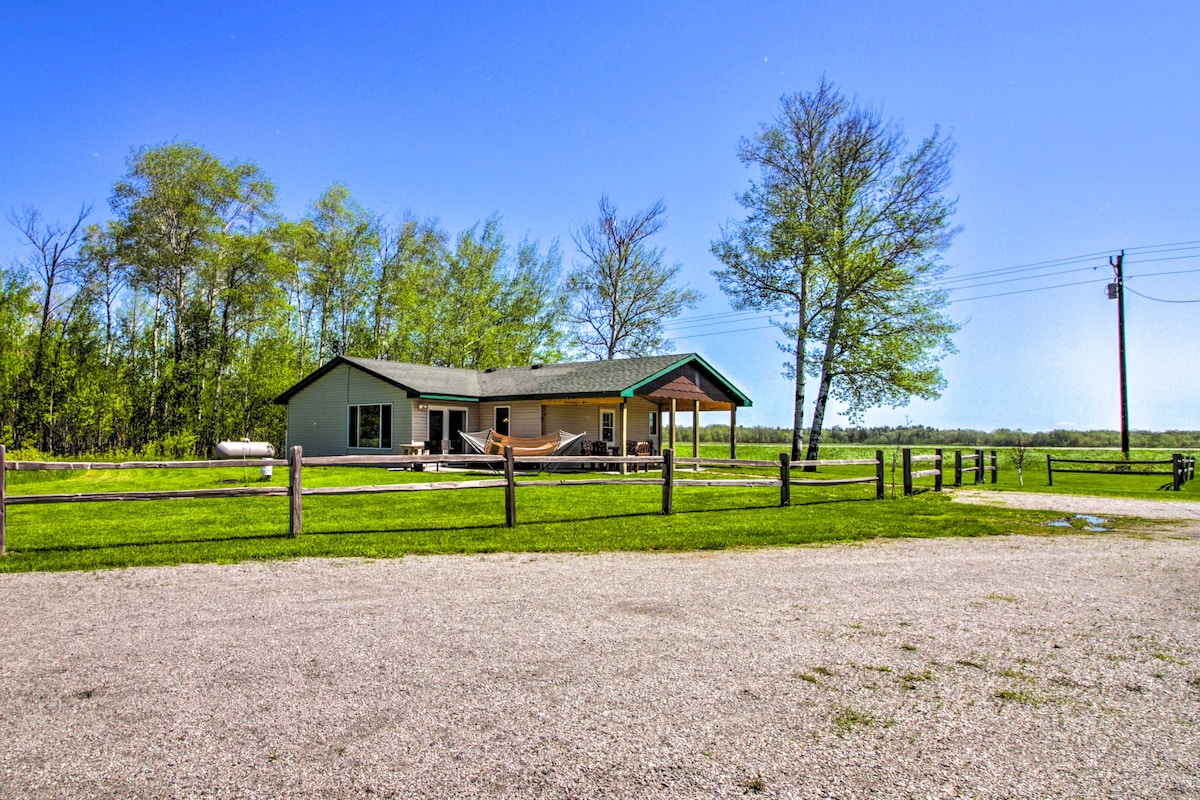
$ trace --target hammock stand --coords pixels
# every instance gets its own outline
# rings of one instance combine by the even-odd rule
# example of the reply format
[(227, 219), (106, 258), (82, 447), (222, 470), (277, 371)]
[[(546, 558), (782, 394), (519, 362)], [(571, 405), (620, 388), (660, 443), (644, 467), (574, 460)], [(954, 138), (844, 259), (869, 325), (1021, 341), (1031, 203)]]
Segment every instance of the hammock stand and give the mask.
[[(476, 452), (486, 455), (503, 455), (505, 446), (511, 447), (515, 456), (525, 457), (534, 456), (556, 456), (565, 455), (578, 446), (585, 433), (576, 434), (563, 431), (542, 437), (526, 438), (502, 435), (489, 428), (485, 431), (473, 432), (459, 431), (460, 438)], [(550, 468), (544, 463), (539, 465), (539, 472), (554, 472), (560, 464), (554, 463)], [(488, 463), (489, 468), (493, 471), (499, 471), (495, 464)]]

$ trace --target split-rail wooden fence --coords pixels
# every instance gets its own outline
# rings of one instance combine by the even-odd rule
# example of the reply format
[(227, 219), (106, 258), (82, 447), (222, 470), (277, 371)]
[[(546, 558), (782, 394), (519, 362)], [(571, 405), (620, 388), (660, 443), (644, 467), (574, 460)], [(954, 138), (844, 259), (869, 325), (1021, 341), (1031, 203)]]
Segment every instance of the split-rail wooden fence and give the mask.
[[(884, 498), (884, 455), (880, 450), (873, 459), (791, 461), (789, 454), (782, 454), (778, 461), (737, 459), (677, 458), (669, 448), (659, 456), (516, 456), (509, 447), (503, 455), (449, 455), (304, 457), (298, 445), (288, 452), (288, 485), (184, 490), (43, 494), (7, 496), (5, 472), (15, 470), (78, 470), (179, 469), (280, 466), (279, 460), (263, 459), (208, 461), (56, 462), (7, 461), (4, 445), (0, 445), (0, 555), (6, 551), (6, 507), (15, 505), (144, 500), (287, 496), (289, 500), (289, 531), (294, 537), (303, 531), (303, 497), (469, 489), (505, 489), (505, 524), (511, 528), (517, 524), (517, 488), (598, 485), (662, 485), (662, 514), (672, 514), (676, 487), (779, 487), (781, 507), (791, 505), (791, 487), (875, 484), (875, 498)], [(466, 462), (502, 469), (502, 478), (330, 487), (303, 487), (304, 467), (336, 466), (412, 468), (419, 465), (460, 464)], [(652, 467), (662, 470), (659, 477), (562, 478), (515, 481), (517, 464), (592, 466), (589, 468)], [(779, 478), (682, 478), (677, 476), (677, 466), (708, 467), (777, 467)], [(825, 479), (793, 479), (792, 468), (813, 467), (874, 466), (874, 475)]]
[[(902, 453), (902, 466), (903, 488), (905, 496), (913, 495), (915, 491), (914, 481), (919, 478), (934, 477), (934, 491), (939, 492), (943, 490), (945, 470), (944, 466), (945, 458), (943, 449), (935, 449), (934, 454), (914, 455), (911, 448), (903, 448)], [(973, 475), (975, 484), (985, 483), (985, 475), (990, 472), (993, 485), (998, 479), (997, 455), (995, 450), (990, 451), (990, 464), (983, 450), (977, 450), (972, 454), (964, 455), (961, 450), (956, 450), (954, 456), (954, 487), (962, 486), (964, 473)], [(933, 467), (926, 469), (914, 470), (913, 464), (932, 463)], [(974, 466), (963, 467), (966, 463)]]
[[(1054, 473), (1098, 474), (1126, 476), (1170, 476), (1173, 490), (1180, 491), (1184, 483), (1194, 479), (1195, 469), (1195, 457), (1174, 452), (1170, 459), (1150, 460), (1103, 460), (1056, 458), (1047, 453), (1047, 472), (1049, 485), (1053, 487)], [(1055, 464), (1087, 465), (1083, 468), (1073, 467), (1055, 467)], [(1154, 466), (1170, 465), (1170, 471), (1153, 469)]]

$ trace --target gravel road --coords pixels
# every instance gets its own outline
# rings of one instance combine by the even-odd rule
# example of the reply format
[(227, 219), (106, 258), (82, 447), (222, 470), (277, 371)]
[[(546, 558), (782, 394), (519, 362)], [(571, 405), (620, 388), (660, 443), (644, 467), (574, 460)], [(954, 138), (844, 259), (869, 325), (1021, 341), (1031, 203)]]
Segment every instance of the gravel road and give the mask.
[(279, 562), (0, 576), (5, 608), (0, 629), (0, 798), (312, 798), (1113, 797), (1200, 797), (1200, 538), (1173, 532), (884, 541), (863, 545), (680, 554), (521, 555)]

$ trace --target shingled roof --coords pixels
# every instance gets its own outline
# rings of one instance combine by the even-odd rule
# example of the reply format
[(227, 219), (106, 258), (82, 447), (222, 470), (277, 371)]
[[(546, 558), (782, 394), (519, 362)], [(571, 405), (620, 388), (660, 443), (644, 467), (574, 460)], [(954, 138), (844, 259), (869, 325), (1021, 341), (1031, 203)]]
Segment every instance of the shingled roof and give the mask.
[(383, 360), (337, 356), (275, 399), (276, 403), (284, 404), (294, 395), (339, 365), (346, 364), (404, 390), (409, 396), (431, 399), (476, 400), (503, 400), (632, 396), (641, 388), (677, 369), (692, 365), (702, 370), (734, 399), (736, 405), (749, 406), (752, 402), (697, 354), (687, 353), (611, 360), (548, 364), (480, 371)]

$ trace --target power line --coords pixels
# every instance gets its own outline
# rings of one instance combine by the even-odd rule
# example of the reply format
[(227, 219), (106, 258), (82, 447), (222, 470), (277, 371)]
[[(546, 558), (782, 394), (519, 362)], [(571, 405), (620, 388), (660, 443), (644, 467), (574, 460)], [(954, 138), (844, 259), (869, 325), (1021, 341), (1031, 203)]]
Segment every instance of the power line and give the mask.
[[(1007, 274), (1066, 266), (1112, 255), (1117, 250), (1111, 250), (1093, 253), (1076, 255), (1007, 267), (984, 270), (945, 278), (935, 282), (940, 284), (958, 282)], [(1140, 255), (1151, 255), (1168, 252), (1180, 252), (1190, 250), (1200, 250), (1200, 240), (1192, 241), (1140, 246), (1126, 249), (1127, 254), (1136, 252)], [(1138, 259), (1142, 263), (1148, 262), (1152, 259)], [(1181, 257), (1183, 258), (1200, 257), (1199, 255)]]
[(1126, 252), (1134, 251), (1157, 250), (1165, 251), (1165, 248), (1186, 248), (1186, 246), (1200, 246), (1200, 239), (1191, 241), (1141, 246), (1126, 248)]
[(1157, 302), (1168, 303), (1186, 304), (1195, 303), (1200, 303), (1200, 299), (1190, 300), (1170, 300), (1152, 297), (1139, 292), (1126, 286), (1125, 289), (1134, 294), (1145, 299)]
[(1011, 267), (994, 269), (965, 274), (960, 276), (941, 279), (936, 283), (950, 283), (973, 280), (981, 278), (995, 277), (1000, 275), (1046, 269), (1091, 261), (1106, 254), (1093, 254)]
[[(992, 285), (997, 285), (1050, 277), (1060, 275), (1099, 269), (1099, 265), (1088, 267), (1083, 267), (1035, 275), (1011, 278), (1000, 280), (947, 288), (950, 292)], [(1186, 256), (1179, 256), (1156, 259), (1146, 259), (1133, 262), (1142, 264), (1176, 260), (1191, 260), (1200, 259), (1200, 254)], [(1166, 273), (1152, 273), (1153, 275), (1182, 274), (1198, 271), (1196, 269)], [(1143, 277), (1148, 277), (1149, 275), (1130, 275), (1126, 278)], [(937, 288), (936, 284), (932, 284), (933, 288)]]
[(685, 336), (673, 336), (672, 339), (682, 339), (699, 338), (717, 335), (722, 335), (750, 331), (771, 329), (777, 327), (773, 325), (767, 325), (765, 326), (760, 326), (721, 331), (717, 331), (705, 333), (684, 335)]
[(1175, 256), (1153, 259), (1139, 259), (1134, 263), (1152, 263), (1177, 260), (1191, 260), (1200, 258), (1200, 254), (1197, 255)]
[(1130, 276), (1126, 276), (1126, 280), (1137, 278), (1154, 277), (1175, 275), (1200, 273), (1200, 269), (1192, 269), (1190, 270), (1182, 270), (1151, 273), (1147, 273), (1140, 275)]
[(1091, 280), (1060, 284), (1050, 286), (1033, 288), (966, 298), (961, 298), (951, 301), (950, 304), (984, 299), (1036, 292), (1081, 285), (1099, 283), (1105, 283), (1109, 282), (1109, 278), (1100, 278)]
[(980, 283), (956, 287), (949, 287), (946, 291), (957, 291), (993, 285), (1004, 284), (1037, 279), (1078, 272), (1094, 270), (1098, 269), (1098, 266), (1088, 266), (1048, 273), (1041, 274)]
[(664, 330), (680, 330), (734, 324), (764, 318), (772, 312), (764, 312), (754, 311), (752, 312), (739, 312), (721, 319), (712, 319), (697, 322), (693, 320), (704, 320), (704, 317), (696, 317), (684, 319), (678, 322), (674, 321), (664, 324)]

